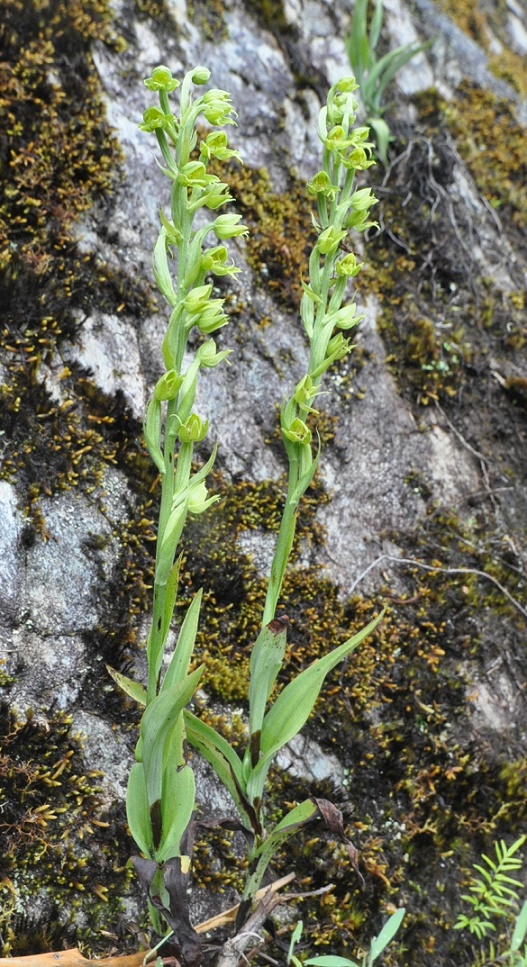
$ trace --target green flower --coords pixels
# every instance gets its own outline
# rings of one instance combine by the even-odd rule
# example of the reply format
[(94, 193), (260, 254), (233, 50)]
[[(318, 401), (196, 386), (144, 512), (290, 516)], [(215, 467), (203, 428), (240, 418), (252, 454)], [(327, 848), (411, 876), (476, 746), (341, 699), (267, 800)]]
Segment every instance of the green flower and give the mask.
[(219, 500), (221, 499), (219, 495), (207, 496), (208, 492), (205, 482), (203, 481), (190, 488), (188, 499), (188, 508), (189, 512), (197, 515), (202, 513)]
[(322, 194), (330, 200), (333, 200), (336, 196), (339, 190), (338, 185), (333, 185), (328, 175), (325, 171), (321, 170), (316, 174), (311, 182), (307, 184), (308, 191), (312, 194)]
[(207, 306), (212, 292), (212, 284), (209, 284), (196, 287), (190, 291), (190, 292), (183, 301), (184, 308), (191, 314), (199, 313)]
[(174, 399), (178, 393), (183, 381), (183, 377), (172, 369), (164, 374), (158, 381), (154, 389), (154, 396), (156, 400), (161, 401)]
[(216, 132), (210, 132), (205, 140), (200, 143), (200, 154), (203, 159), (209, 160), (213, 158), (224, 161), (234, 157), (241, 162), (242, 160), (241, 155), (235, 150), (228, 147), (228, 141), (226, 133), (221, 130)]
[(371, 188), (362, 188), (354, 192), (350, 199), (350, 206), (356, 211), (367, 211), (369, 208), (378, 203), (378, 200), (373, 196)]
[(192, 413), (184, 424), (179, 427), (178, 436), (182, 443), (201, 442), (207, 434), (209, 425), (209, 420), (201, 420), (197, 413)]
[(165, 131), (171, 130), (175, 122), (174, 114), (166, 114), (154, 107), (149, 107), (143, 114), (143, 122), (138, 125), (139, 129), (150, 133), (158, 129)]
[(359, 273), (364, 263), (357, 263), (354, 253), (350, 253), (336, 263), (335, 268), (337, 276), (340, 277), (353, 278)]
[(197, 187), (202, 188), (209, 186), (210, 184), (219, 182), (218, 176), (207, 174), (205, 165), (199, 161), (191, 161), (184, 165), (180, 171), (177, 179), (179, 183), (186, 187), (195, 188)]
[(208, 340), (199, 347), (196, 354), (201, 366), (205, 368), (214, 368), (231, 354), (232, 350), (225, 350), (218, 352), (216, 350), (216, 344), (213, 338)]
[(153, 70), (151, 76), (143, 81), (146, 87), (155, 92), (163, 91), (169, 93), (176, 89), (180, 85), (179, 81), (172, 77), (171, 71), (162, 64)]
[(340, 329), (345, 330), (355, 327), (361, 320), (363, 316), (356, 313), (356, 303), (352, 303), (341, 308), (327, 317), (327, 321), (332, 323), (333, 327)]
[(337, 250), (341, 240), (345, 237), (347, 233), (346, 230), (337, 230), (334, 226), (330, 226), (320, 234), (317, 243), (317, 247), (322, 255), (332, 254)]
[(228, 253), (224, 245), (207, 249), (201, 256), (200, 265), (201, 270), (205, 272), (211, 272), (218, 276), (234, 276), (240, 271), (233, 262), (227, 263)]
[(281, 429), (284, 436), (291, 442), (307, 446), (311, 443), (312, 437), (311, 432), (305, 423), (300, 418), (296, 418), (288, 425), (282, 425)]

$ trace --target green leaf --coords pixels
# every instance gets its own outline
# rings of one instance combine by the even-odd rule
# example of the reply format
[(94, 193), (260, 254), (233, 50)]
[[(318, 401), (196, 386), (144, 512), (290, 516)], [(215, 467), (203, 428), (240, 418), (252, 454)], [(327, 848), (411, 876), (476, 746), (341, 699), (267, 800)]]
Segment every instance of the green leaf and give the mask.
[(356, 0), (348, 36), (346, 40), (348, 55), (357, 80), (361, 85), (364, 74), (375, 60), (371, 49), (367, 32), (367, 14), (368, 0)]
[(295, 505), (299, 503), (301, 498), (310, 485), (314, 477), (319, 464), (321, 449), (319, 440), (319, 443), (317, 453), (309, 468), (305, 473), (301, 475), (290, 497), (292, 503)]
[(176, 549), (186, 521), (188, 496), (184, 495), (181, 500), (171, 511), (166, 524), (157, 558), (155, 576), (155, 583), (162, 587), (166, 586), (172, 571)]
[(275, 618), (261, 630), (253, 647), (250, 660), (249, 712), (250, 735), (253, 736), (261, 730), (266, 707), (273, 685), (282, 666), (285, 652), (287, 632), (287, 627)]
[(137, 702), (141, 706), (145, 706), (147, 693), (145, 687), (141, 684), (123, 675), (107, 665), (107, 671), (116, 683), (123, 691)]
[(527, 899), (523, 904), (516, 920), (511, 943), (511, 951), (515, 951), (519, 950), (527, 933)]
[(315, 965), (315, 967), (359, 967), (355, 961), (350, 960), (347, 958), (336, 955), (323, 955), (306, 960), (304, 965)]
[(189, 744), (199, 752), (209, 763), (224, 786), (229, 793), (244, 823), (249, 830), (259, 831), (254, 811), (246, 797), (242, 772), (242, 763), (235, 751), (223, 736), (218, 733), (210, 726), (203, 722), (189, 710), (184, 709), (184, 721), (186, 734)]
[(165, 474), (165, 464), (163, 454), (160, 447), (161, 433), (161, 402), (154, 397), (150, 401), (147, 407), (143, 428), (145, 440), (150, 456), (161, 474)]
[(369, 35), (369, 40), (371, 51), (375, 51), (379, 40), (382, 27), (383, 17), (383, 0), (376, 0), (375, 7), (371, 20)]
[(147, 707), (142, 718), (140, 732), (142, 748), (142, 759), (145, 772), (147, 796), (150, 807), (161, 800), (165, 748), (184, 708), (193, 696), (204, 670), (203, 664), (182, 681), (158, 695)]
[(379, 935), (372, 940), (370, 950), (370, 957), (372, 961), (378, 958), (395, 936), (401, 925), (405, 914), (405, 908), (401, 908), (394, 913), (383, 926)]
[(188, 672), (189, 665), (193, 652), (199, 619), (202, 596), (202, 589), (200, 589), (193, 599), (187, 611), (179, 633), (175, 650), (170, 662), (163, 681), (161, 692), (165, 691), (184, 679)]
[(288, 964), (290, 963), (293, 955), (295, 946), (301, 938), (303, 930), (303, 921), (299, 920), (291, 936), (290, 941), (287, 960)]
[(167, 251), (167, 229), (163, 226), (160, 232), (153, 251), (153, 270), (155, 279), (160, 290), (170, 304), (175, 307), (178, 301), (174, 288), (168, 264)]
[(163, 862), (176, 856), (180, 855), (180, 842), (191, 820), (195, 805), (195, 782), (194, 773), (190, 765), (185, 765), (179, 769), (168, 763), (163, 776), (161, 804), (162, 826), (162, 834), (159, 846), (155, 851), (155, 859), (159, 862)]
[(388, 53), (378, 61), (372, 69), (368, 77), (368, 86), (370, 101), (368, 108), (373, 106), (375, 114), (381, 110), (381, 100), (386, 88), (403, 66), (425, 49), (430, 46), (433, 40), (422, 43), (411, 43), (400, 47)]
[(132, 836), (140, 850), (148, 856), (152, 856), (153, 846), (153, 839), (148, 802), (147, 798), (144, 771), (142, 763), (134, 763), (131, 769), (128, 781), (126, 797), (126, 806), (127, 820)]
[(384, 615), (384, 611), (357, 634), (322, 658), (314, 662), (285, 686), (264, 718), (260, 743), (262, 758), (252, 772), (247, 784), (247, 791), (251, 801), (261, 798), (267, 773), (275, 754), (301, 730), (309, 717), (315, 704), (326, 676), (336, 665), (347, 657), (376, 627)]
[(165, 642), (173, 615), (177, 594), (179, 579), (180, 568), (182, 556), (180, 555), (172, 567), (168, 577), (166, 585), (164, 610), (163, 617), (163, 629), (162, 636), (163, 644)]
[(245, 899), (252, 898), (259, 888), (267, 867), (278, 851), (290, 837), (296, 834), (300, 828), (312, 819), (318, 813), (318, 808), (315, 802), (309, 799), (294, 807), (267, 836), (253, 854), (253, 858), (257, 860), (256, 868), (247, 880), (243, 895)]
[(389, 144), (391, 139), (389, 126), (385, 120), (381, 118), (368, 117), (367, 122), (374, 131), (376, 142), (376, 152), (379, 158), (386, 167), (388, 160), (387, 155)]

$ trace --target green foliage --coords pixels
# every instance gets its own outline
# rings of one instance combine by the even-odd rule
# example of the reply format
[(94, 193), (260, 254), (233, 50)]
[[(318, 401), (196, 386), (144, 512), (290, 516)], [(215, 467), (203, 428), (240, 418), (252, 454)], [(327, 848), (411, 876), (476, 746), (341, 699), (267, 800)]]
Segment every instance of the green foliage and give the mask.
[(527, 931), (527, 900), (523, 904), (520, 911), (515, 915), (520, 903), (520, 891), (524, 886), (523, 882), (508, 874), (522, 869), (522, 859), (516, 855), (525, 843), (527, 837), (523, 835), (508, 848), (503, 840), (495, 843), (496, 861), (483, 854), (482, 861), (485, 865), (474, 864), (474, 869), (480, 874), (479, 878), (475, 877), (469, 887), (470, 893), (462, 895), (461, 899), (465, 900), (472, 908), (471, 915), (459, 914), (454, 930), (467, 930), (480, 941), (487, 939), (490, 934), (514, 920), (513, 933), (497, 945), (491, 942), (489, 955), (484, 962), (506, 964), (510, 967), (520, 967), (527, 964), (527, 945), (521, 950)]
[[(369, 951), (365, 951), (361, 966), (356, 961), (337, 955), (322, 955), (308, 959), (303, 963), (308, 967), (372, 967), (374, 961), (378, 959), (394, 938), (398, 931), (405, 915), (405, 909), (401, 908), (392, 914), (378, 935), (371, 940)], [(294, 943), (300, 939), (303, 924), (300, 922), (294, 932), (291, 941), (288, 963), (293, 963), (295, 967), (301, 967), (301, 962), (293, 954)]]
[(376, 0), (370, 23), (368, 28), (368, 14), (369, 0), (356, 0), (350, 26), (346, 39), (346, 46), (350, 63), (361, 90), (361, 97), (368, 115), (367, 122), (373, 130), (377, 143), (377, 155), (386, 166), (388, 145), (391, 139), (389, 126), (382, 116), (389, 106), (383, 103), (385, 90), (405, 64), (430, 45), (432, 41), (403, 45), (377, 59), (376, 51), (380, 38), (383, 19), (383, 0)]

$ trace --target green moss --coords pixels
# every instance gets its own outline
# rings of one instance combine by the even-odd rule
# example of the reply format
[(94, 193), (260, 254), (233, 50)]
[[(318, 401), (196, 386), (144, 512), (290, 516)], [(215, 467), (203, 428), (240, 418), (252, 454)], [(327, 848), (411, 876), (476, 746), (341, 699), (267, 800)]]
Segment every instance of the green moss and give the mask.
[(204, 37), (209, 41), (217, 43), (227, 40), (228, 32), (225, 20), (225, 7), (221, 0), (189, 0), (188, 7), (188, 15), (189, 19), (201, 32)]
[(488, 202), (506, 218), (511, 218), (514, 225), (523, 230), (527, 222), (527, 151), (524, 128), (517, 123), (510, 104), (487, 91), (464, 83), (459, 87), (459, 96), (446, 111), (445, 115), (455, 137), (461, 155), (467, 164), (479, 189)]
[[(524, 58), (510, 50), (510, 35), (506, 3), (501, 0), (493, 3), (475, 2), (468, 0), (440, 0), (441, 7), (467, 35), (471, 37), (489, 56), (489, 69), (498, 78), (507, 82), (524, 97), (527, 92), (527, 72)], [(502, 48), (499, 55), (490, 56), (492, 34), (499, 39)]]
[(259, 18), (264, 27), (283, 36), (294, 32), (294, 28), (289, 24), (285, 15), (284, 6), (282, 0), (245, 0), (247, 8)]
[(117, 919), (121, 898), (126, 894), (129, 875), (124, 866), (131, 846), (123, 830), (123, 817), (105, 808), (100, 793), (100, 773), (84, 771), (81, 742), (71, 732), (71, 718), (58, 715), (50, 716), (45, 725), (28, 715), (26, 721), (19, 721), (4, 706), (0, 722), (0, 798), (2, 805), (0, 820), (0, 847), (3, 859), (3, 878), (0, 884), (0, 896), (6, 905), (2, 917), (4, 953), (35, 953), (35, 941), (24, 937), (16, 911), (18, 904), (9, 904), (10, 899), (19, 897), (26, 904), (33, 894), (46, 899), (48, 911), (72, 910), (72, 920), (66, 924), (62, 916), (55, 912), (55, 926), (49, 932), (48, 943), (54, 943), (59, 924), (64, 939), (72, 940), (79, 937), (74, 924), (78, 917), (85, 923), (80, 935), (89, 939), (90, 947), (107, 943), (99, 934), (100, 928)]

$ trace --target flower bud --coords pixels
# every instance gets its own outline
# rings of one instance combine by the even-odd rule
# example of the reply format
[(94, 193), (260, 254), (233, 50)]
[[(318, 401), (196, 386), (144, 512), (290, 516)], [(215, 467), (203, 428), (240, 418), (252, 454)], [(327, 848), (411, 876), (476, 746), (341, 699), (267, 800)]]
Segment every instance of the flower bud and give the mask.
[(197, 85), (201, 85), (205, 84), (210, 79), (211, 73), (209, 69), (202, 66), (197, 66), (192, 72), (191, 80), (193, 84)]
[(193, 288), (183, 301), (183, 305), (188, 312), (192, 314), (195, 314), (202, 311), (208, 304), (212, 290), (212, 284), (208, 284)]
[(143, 429), (146, 444), (152, 459), (161, 473), (165, 474), (165, 466), (163, 454), (161, 450), (161, 403), (154, 397), (149, 403), (146, 411)]
[(246, 226), (239, 223), (242, 216), (238, 214), (225, 214), (217, 216), (211, 226), (217, 238), (221, 240), (240, 236), (244, 236), (248, 234), (248, 230)]

